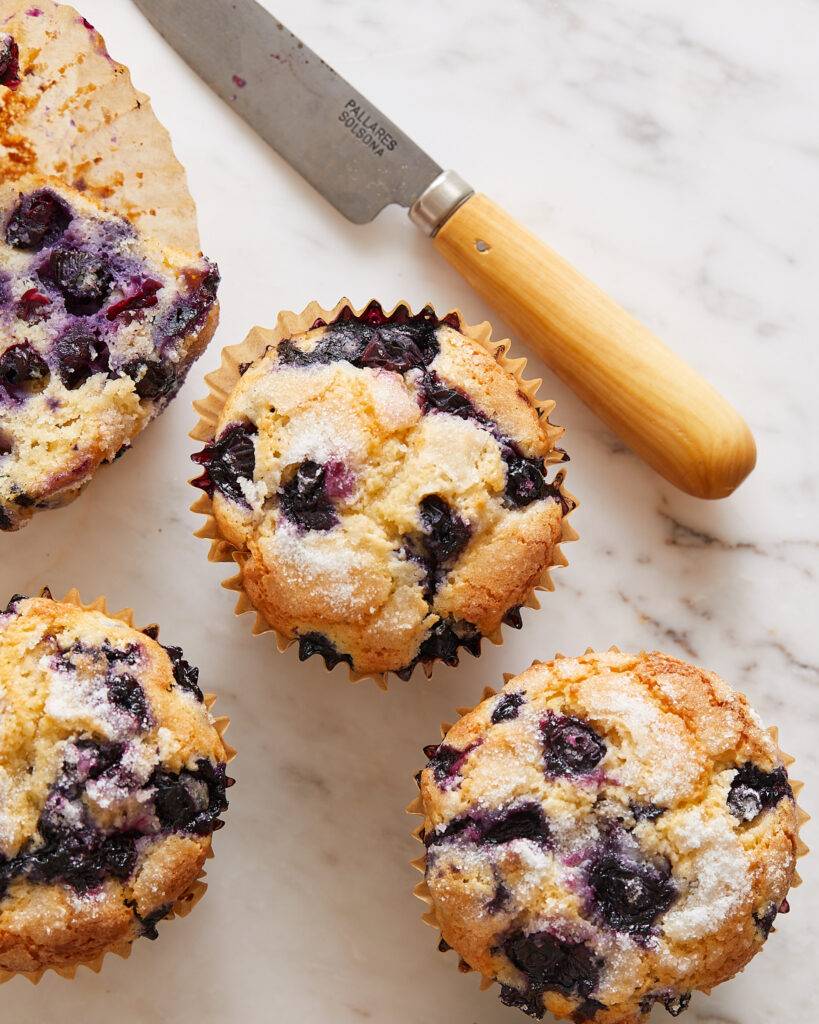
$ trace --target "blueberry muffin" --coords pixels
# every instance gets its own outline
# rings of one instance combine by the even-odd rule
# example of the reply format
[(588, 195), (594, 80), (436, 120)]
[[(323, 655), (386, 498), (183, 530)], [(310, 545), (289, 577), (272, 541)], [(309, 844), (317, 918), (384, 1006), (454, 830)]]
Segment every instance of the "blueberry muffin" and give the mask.
[(28, 180), (0, 187), (0, 529), (14, 530), (28, 520), (36, 509), (60, 506), (75, 497), (101, 463), (113, 460), (178, 391), (190, 366), (210, 339), (218, 317), (215, 299), (218, 276), (216, 267), (200, 256), (163, 247), (139, 234), (130, 222), (96, 206), (81, 195), (53, 181)]
[(43, 598), (14, 597), (0, 619), (0, 971), (33, 973), (46, 968), (66, 969), (142, 937), (157, 938), (156, 924), (195, 886), (226, 805), (226, 749), (198, 685), (198, 671), (185, 660), (179, 648), (158, 644), (156, 626), (141, 632), (98, 612)]
[(419, 776), (422, 837), (426, 847), (425, 882), (420, 889), (442, 934), (442, 948), (454, 947), (467, 966), (500, 983), (500, 1000), (541, 1020), (547, 1010), (558, 1017), (598, 1024), (638, 1024), (660, 1002), (674, 1017), (688, 1005), (692, 989), (708, 989), (738, 973), (762, 947), (794, 881), (799, 816), (781, 752), (745, 699), (717, 676), (657, 652), (635, 656), (611, 651), (535, 664), (461, 718), (438, 746), (426, 749), (429, 762)]
[(211, 442), (195, 459), (205, 471), (194, 483), (208, 492), (219, 535), (235, 548), (245, 594), (271, 627), (287, 641), (297, 640), (301, 658), (321, 653), (329, 668), (344, 660), (356, 673), (377, 675), (392, 671), (406, 679), (419, 661), (428, 669), (435, 658), (456, 665), (460, 647), (479, 655), (481, 636), (497, 634), (503, 621), (520, 625), (519, 609), (553, 564), (562, 564), (557, 547), (574, 500), (562, 491), (563, 471), (550, 478), (549, 469), (566, 458), (554, 444), (562, 431), (549, 424), (517, 379), (486, 346), (463, 333), (456, 313), (439, 320), (429, 306), (414, 316), (402, 305), (389, 316), (374, 302), (359, 316), (345, 305), (335, 318), (289, 337), (261, 331), (269, 343), (263, 354), (247, 367), (222, 406)]

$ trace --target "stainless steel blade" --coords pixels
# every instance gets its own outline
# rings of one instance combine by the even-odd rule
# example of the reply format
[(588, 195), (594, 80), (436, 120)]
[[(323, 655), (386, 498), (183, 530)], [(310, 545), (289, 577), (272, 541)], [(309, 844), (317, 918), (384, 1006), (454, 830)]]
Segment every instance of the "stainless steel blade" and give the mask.
[(188, 64), (343, 215), (356, 224), (370, 222), (388, 203), (411, 207), (443, 170), (389, 119), (254, 0), (134, 0), (139, 8)]

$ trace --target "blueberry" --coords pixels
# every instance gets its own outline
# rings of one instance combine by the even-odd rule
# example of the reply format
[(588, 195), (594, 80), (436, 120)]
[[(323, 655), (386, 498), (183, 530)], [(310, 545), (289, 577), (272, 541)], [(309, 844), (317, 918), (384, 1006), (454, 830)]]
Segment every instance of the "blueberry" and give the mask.
[(156, 325), (157, 349), (166, 340), (185, 336), (195, 328), (202, 325), (215, 301), (220, 278), (219, 270), (216, 265), (208, 262), (205, 270), (189, 269), (183, 274), (187, 287), (185, 295), (176, 300)]
[(566, 776), (585, 775), (591, 773), (606, 753), (606, 746), (603, 740), (591, 727), (575, 717), (556, 714), (550, 711), (541, 723), (541, 731), (544, 742), (545, 767), (548, 774), (556, 776)]
[(544, 846), (549, 842), (549, 828), (541, 807), (535, 804), (527, 804), (499, 814), (484, 826), (482, 842), (491, 845), (500, 845), (518, 839), (528, 840)]
[(438, 562), (443, 563), (455, 560), (460, 554), (468, 543), (471, 531), (469, 526), (442, 497), (433, 494), (423, 498), (420, 504), (420, 516), (424, 538), (423, 542), (425, 547)]
[(767, 939), (773, 926), (776, 917), (780, 909), (779, 905), (771, 902), (763, 914), (752, 913), (753, 919), (763, 938)]
[(525, 703), (525, 697), (520, 691), (501, 695), (494, 707), (491, 717), (491, 721), (493, 724), (514, 719), (518, 716), (520, 707)]
[(233, 423), (226, 428), (217, 440), (207, 445), (203, 451), (192, 456), (193, 461), (205, 467), (204, 473), (192, 482), (212, 497), (216, 488), (227, 498), (245, 507), (249, 506), (240, 485), (241, 478), (252, 482), (255, 466), (255, 450), (254, 437), (257, 432), (256, 427), (248, 423)]
[(204, 758), (197, 760), (197, 769), (193, 771), (184, 769), (175, 775), (159, 768), (155, 769), (148, 783), (155, 789), (154, 806), (156, 815), (163, 829), (207, 835), (220, 826), (219, 816), (228, 806), (225, 794), (227, 783), (224, 763), (214, 764)]
[(109, 351), (107, 345), (102, 341), (88, 328), (79, 325), (71, 328), (56, 342), (55, 349), (59, 375), (65, 387), (69, 390), (76, 390), (92, 376), (98, 373), (107, 373), (109, 369)]
[(26, 600), (26, 596), (18, 593), (16, 593), (9, 600), (5, 609), (5, 614), (13, 613), (17, 613), (17, 606), (19, 602)]
[[(502, 949), (514, 966), (524, 974), (526, 981), (525, 1001), (542, 1014), (541, 996), (544, 992), (555, 991), (564, 995), (588, 998), (597, 986), (602, 962), (586, 944), (564, 941), (546, 931), (527, 935), (519, 931), (509, 936), (502, 944)], [(517, 1005), (527, 1009), (519, 1002), (507, 1002), (502, 992), (501, 999), (508, 1005)], [(522, 993), (512, 989), (506, 993), (509, 999), (514, 991), (520, 1000)]]
[(451, 619), (440, 619), (428, 632), (420, 647), (417, 661), (427, 662), (438, 659), (451, 666), (457, 665), (459, 661), (458, 649), (463, 646), (475, 657), (479, 656), (481, 636), (470, 623)]
[(111, 322), (124, 312), (132, 312), (157, 305), (158, 299), (156, 293), (162, 288), (162, 282), (148, 278), (141, 282), (137, 290), (130, 295), (115, 303), (106, 310), (106, 318)]
[(0, 355), (0, 384), (9, 388), (44, 379), (49, 375), (48, 365), (27, 341), (12, 346)]
[(513, 606), (507, 610), (503, 618), (504, 624), (516, 629), (521, 629), (522, 625), (521, 606), (517, 605), (518, 606)]
[(199, 669), (188, 662), (184, 657), (181, 648), (169, 645), (161, 645), (168, 655), (172, 664), (174, 678), (177, 686), (189, 692), (201, 703), (204, 699), (203, 694), (198, 684), (199, 674)]
[(545, 496), (547, 486), (543, 460), (539, 459), (528, 458), (514, 452), (506, 456), (507, 476), (505, 494), (510, 504), (515, 507), (524, 507)]
[(23, 250), (37, 251), (54, 242), (63, 234), (72, 219), (70, 211), (52, 191), (43, 189), (22, 197), (20, 201), (13, 211), (6, 227), (5, 236), (6, 242), (10, 247)]
[(326, 486), (326, 467), (311, 460), (307, 460), (299, 465), (293, 477), (279, 488), (279, 505), (283, 516), (304, 530), (325, 531), (332, 529), (339, 521), (338, 513), (328, 497)]
[(40, 322), (47, 314), (46, 307), (51, 305), (51, 299), (33, 287), (26, 290), (20, 298), (14, 311), (17, 317), (29, 323)]
[(279, 361), (285, 364), (303, 366), (319, 363), (325, 364), (337, 361), (346, 361), (359, 368), (383, 369), (403, 374), (412, 369), (422, 369), (434, 359), (439, 350), (436, 334), (439, 323), (431, 309), (427, 307), (414, 317), (410, 317), (406, 307), (399, 307), (387, 318), (377, 303), (371, 303), (359, 320), (347, 306), (330, 326), (317, 322), (315, 326), (327, 326), (326, 330), (309, 352), (304, 351), (289, 339), (281, 341), (276, 351)]
[(647, 935), (655, 922), (673, 903), (677, 897), (677, 888), (673, 880), (667, 863), (657, 866), (628, 859), (615, 853), (607, 853), (594, 863), (589, 873), (588, 881), (593, 893), (593, 902), (609, 925), (619, 931)]
[(421, 402), (424, 412), (435, 411), (452, 415), (465, 420), (474, 420), (480, 425), (486, 427), (492, 425), (486, 416), (480, 413), (469, 398), (460, 390), (443, 382), (433, 371), (424, 376), (421, 387)]
[(155, 400), (166, 396), (172, 392), (177, 381), (175, 370), (171, 365), (158, 360), (134, 359), (120, 367), (120, 373), (135, 381), (135, 392), (141, 399)]
[(63, 247), (52, 248), (49, 260), (51, 276), (62, 293), (70, 312), (96, 311), (110, 292), (113, 281), (109, 268), (103, 259), (78, 249)]
[(146, 696), (142, 686), (133, 676), (126, 674), (118, 676), (109, 677), (107, 681), (108, 699), (116, 707), (122, 710), (137, 720), (143, 728), (147, 728), (151, 721)]
[(689, 1005), (691, 998), (691, 993), (689, 992), (662, 1000), (664, 1006), (667, 1012), (673, 1017), (679, 1016)]
[(632, 801), (629, 805), (630, 810), (636, 822), (649, 821), (653, 821), (660, 817), (668, 809), (651, 803), (643, 804)]
[(15, 90), (19, 83), (19, 49), (12, 35), (4, 34), (0, 36), (0, 84)]
[(325, 635), (317, 632), (309, 632), (298, 637), (299, 653), (299, 660), (304, 661), (317, 654), (322, 657), (328, 670), (332, 669), (341, 662), (345, 662), (352, 666), (352, 659), (350, 655), (339, 651)]
[[(427, 847), (436, 846), (456, 838), (462, 838), (474, 842), (480, 842), (483, 832), (481, 826), (472, 816), (462, 816), (451, 821), (443, 828), (438, 828), (424, 836), (424, 842)], [(434, 754), (430, 764), (435, 760)], [(435, 773), (435, 765), (432, 772)], [(436, 780), (441, 784), (436, 776)]]
[(174, 907), (173, 902), (165, 904), (143, 917), (136, 910), (136, 901), (125, 900), (125, 905), (131, 907), (134, 917), (140, 922), (142, 937), (155, 941), (158, 937), (158, 931), (156, 927), (159, 921), (167, 917)]
[(780, 766), (769, 772), (765, 772), (751, 762), (746, 762), (738, 770), (731, 783), (727, 801), (728, 807), (732, 814), (742, 822), (753, 821), (762, 811), (773, 807), (785, 796), (794, 799), (785, 768)]
[(431, 769), (435, 781), (440, 788), (449, 788), (454, 782), (469, 755), (482, 741), (478, 740), (461, 751), (443, 743), (439, 745), (425, 748), (425, 752), (429, 758), (426, 768)]

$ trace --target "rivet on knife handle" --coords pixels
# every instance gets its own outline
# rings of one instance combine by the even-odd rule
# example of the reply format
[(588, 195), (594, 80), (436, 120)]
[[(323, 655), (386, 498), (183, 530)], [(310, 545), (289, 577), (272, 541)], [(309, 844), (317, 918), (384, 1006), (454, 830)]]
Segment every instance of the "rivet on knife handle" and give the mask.
[[(445, 182), (442, 174), (427, 192), (442, 184), (454, 210), (433, 228), (414, 206), (409, 216), (433, 236), (436, 249), (615, 434), (672, 484), (695, 497), (715, 499), (728, 496), (755, 466), (756, 448), (750, 429), (735, 409), (706, 381), (650, 331), (485, 195), (471, 193), (461, 180)], [(444, 205), (425, 194), (419, 201), (428, 210)], [(457, 197), (461, 185), (466, 196)]]

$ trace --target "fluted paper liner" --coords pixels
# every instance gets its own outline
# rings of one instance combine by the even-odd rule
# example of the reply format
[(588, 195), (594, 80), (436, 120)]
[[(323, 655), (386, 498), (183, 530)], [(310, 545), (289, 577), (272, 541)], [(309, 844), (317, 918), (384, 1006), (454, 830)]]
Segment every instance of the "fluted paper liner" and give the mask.
[(128, 69), (111, 58), (99, 33), (72, 7), (44, 0), (28, 5), (19, 0), (0, 0), (0, 32), (12, 34), (19, 48), (19, 84), (16, 88), (0, 87), (0, 181), (15, 180), (27, 173), (56, 177), (99, 202), (104, 207), (129, 219), (143, 232), (170, 246), (198, 252), (199, 248), (195, 206), (188, 189), (185, 172), (173, 152), (170, 137), (153, 112), (148, 97), (133, 88)]
[[(452, 949), (448, 944), (441, 945), (444, 941), (434, 909), (432, 898), (425, 877), (413, 887), (413, 894), (428, 907), (420, 916), (425, 924), (436, 929), (441, 937), (438, 950), (444, 954)], [(796, 802), (797, 834), (796, 859), (803, 857), (809, 852), (809, 848), (799, 836), (798, 831), (811, 818)], [(496, 695), (499, 691), (489, 686), (485, 686), (479, 701), (473, 706), (456, 707), (455, 711), (459, 719), (470, 713), (485, 700)], [(766, 730), (775, 742), (784, 766), (789, 767), (795, 759), (780, 749), (778, 742), (778, 727), (772, 726)], [(419, 792), (406, 808), (406, 813), (424, 818), (423, 804)], [(410, 861), (411, 866), (425, 876), (426, 866), (426, 848), (421, 856)], [(496, 980), (480, 973), (480, 988), (483, 992), (495, 984)], [(789, 778), (795, 802), (804, 785), (801, 781)], [(458, 955), (458, 968), (463, 974), (476, 971)], [(423, 845), (423, 822), (412, 831), (413, 838)], [(440, 725), (442, 741), (454, 724), (445, 722)], [(795, 888), (802, 884), (802, 879), (795, 870), (790, 888)], [(503, 673), (504, 684), (520, 673)], [(608, 650), (615, 653), (622, 653), (613, 644)], [(562, 660), (565, 656), (557, 652), (553, 660)], [(584, 654), (596, 653), (594, 648), (588, 647)], [(529, 667), (541, 663), (535, 658)], [(709, 995), (712, 990), (699, 990)], [(419, 778), (417, 773), (412, 780)]]
[[(62, 978), (73, 979), (79, 967), (87, 967), (98, 974), (108, 953), (127, 959), (131, 954), (134, 940), (120, 943), (105, 950), (88, 959), (69, 965), (42, 968), (36, 971), (0, 971), (0, 985), (17, 976), (21, 976), (36, 984), (51, 970)], [(72, 588), (60, 602), (73, 605), (87, 611), (96, 611), (135, 629), (133, 610), (130, 606), (113, 613), (108, 610), (105, 597), (101, 596), (89, 604), (82, 602), (77, 588)], [(175, 901), (172, 909), (162, 920), (170, 920), (177, 916), (186, 917), (206, 892), (207, 885), (203, 880), (206, 873), (203, 868), (198, 877), (182, 895)], [(224, 740), (224, 734), (230, 723), (229, 717), (221, 716), (213, 719), (213, 725), (223, 742), (226, 763), (230, 763), (236, 755), (236, 749)], [(217, 698), (211, 694), (204, 694), (204, 703), (210, 712)], [(44, 587), (40, 593), (41, 597), (52, 597), (49, 587)], [(211, 845), (206, 856), (211, 860), (214, 855)]]
[[(206, 398), (192, 403), (200, 419), (189, 435), (194, 440), (207, 442), (213, 439), (219, 417), (230, 394), (240, 378), (240, 367), (255, 361), (282, 339), (310, 330), (319, 318), (330, 324), (346, 306), (359, 318), (377, 299), (356, 310), (348, 298), (342, 298), (329, 310), (312, 301), (300, 314), (290, 311), (280, 312), (273, 330), (255, 326), (241, 343), (223, 348), (221, 366), (204, 377), (210, 391)], [(254, 612), (253, 636), (273, 631), (279, 652), (283, 652), (297, 641), (281, 634), (255, 608), (243, 588), (243, 567), (248, 555), (223, 537), (214, 516), (211, 498), (203, 492), (191, 506), (191, 511), (205, 516), (207, 522), (195, 532), (195, 536), (210, 540), (209, 562), (235, 562), (239, 570), (237, 574), (224, 581), (222, 587), (237, 592), (236, 615)], [(491, 341), (491, 324), (485, 322), (472, 326), (467, 324), (459, 309), (454, 309), (460, 323), (459, 332), (476, 341), (505, 369), (514, 376), (521, 391), (538, 411), (541, 424), (552, 445), (564, 434), (564, 429), (551, 423), (547, 419), (557, 404), (552, 400), (538, 400), (537, 394), (543, 379), (526, 380), (523, 376), (527, 358), (510, 359), (506, 355), (511, 341)], [(560, 543), (554, 546), (551, 566), (546, 568), (521, 607), (538, 609), (540, 605), (535, 594), (537, 590), (555, 590), (549, 570), (569, 564), (559, 545), (577, 539), (577, 534), (567, 518), (579, 502), (565, 487), (560, 474), (558, 490), (569, 506), (569, 512), (562, 517)], [(371, 678), (381, 690), (386, 690), (388, 673), (359, 672), (347, 667), (351, 684)], [(503, 643), (500, 626), (486, 636), (495, 646)], [(412, 311), (410, 302), (401, 300), (385, 315), (389, 317), (401, 305)], [(431, 676), (433, 668), (424, 666), (427, 676)]]

